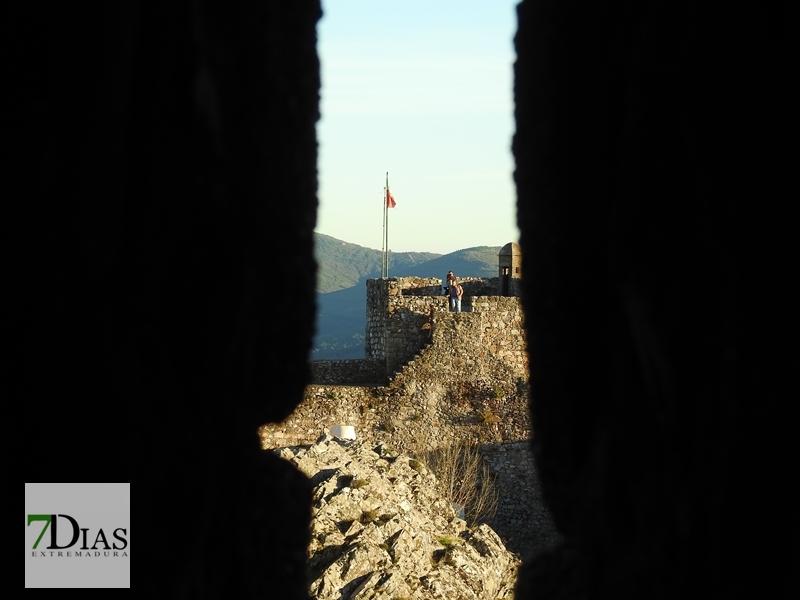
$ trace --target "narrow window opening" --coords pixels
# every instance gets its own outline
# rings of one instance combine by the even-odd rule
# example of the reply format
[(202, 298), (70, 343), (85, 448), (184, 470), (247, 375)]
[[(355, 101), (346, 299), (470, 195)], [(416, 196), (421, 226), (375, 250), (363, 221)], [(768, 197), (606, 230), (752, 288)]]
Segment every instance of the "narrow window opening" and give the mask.
[[(433, 3), (421, 0), (399, 3), (322, 0), (323, 15), (317, 26), (321, 76), (320, 120), (317, 125), (318, 153), (318, 208), (315, 235), (318, 270), (317, 332), (312, 347), (311, 359), (364, 358), (364, 329), (350, 314), (356, 305), (361, 316), (366, 292), (363, 279), (381, 276), (386, 173), (395, 206), (387, 211), (387, 248), (392, 258), (391, 276), (416, 275), (441, 278), (441, 267), (422, 273), (424, 261), (454, 253), (452, 269), (462, 257), (456, 253), (467, 249), (494, 247), (518, 241), (512, 141), (514, 130), (513, 74), (517, 0), (471, 3), (449, 0)], [(461, 272), (457, 275), (476, 276), (480, 273)], [(377, 262), (369, 258), (377, 252)]]

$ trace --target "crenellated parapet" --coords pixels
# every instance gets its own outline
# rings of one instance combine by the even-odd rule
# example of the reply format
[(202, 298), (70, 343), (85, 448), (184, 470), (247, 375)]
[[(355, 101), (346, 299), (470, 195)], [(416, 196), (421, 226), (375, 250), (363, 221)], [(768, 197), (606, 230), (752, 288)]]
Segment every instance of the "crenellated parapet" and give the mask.
[[(434, 335), (438, 324), (444, 323), (449, 312), (448, 300), (442, 293), (442, 279), (408, 277), (407, 278), (373, 279), (367, 280), (366, 333), (366, 359), (376, 361), (385, 361), (386, 377), (390, 377), (429, 344), (437, 342), (442, 337)], [(497, 356), (518, 362), (514, 369), (521, 373), (526, 370), (521, 299), (516, 296), (503, 296), (491, 294), (498, 287), (499, 279), (466, 278), (459, 281), (464, 289), (461, 318), (464, 326), (465, 344), (487, 349)]]

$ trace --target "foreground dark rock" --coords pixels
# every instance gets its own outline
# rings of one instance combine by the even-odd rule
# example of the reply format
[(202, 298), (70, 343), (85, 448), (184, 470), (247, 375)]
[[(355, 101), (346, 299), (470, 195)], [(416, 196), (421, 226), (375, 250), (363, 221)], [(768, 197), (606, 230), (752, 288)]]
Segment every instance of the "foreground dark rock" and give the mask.
[(312, 595), (319, 600), (347, 598), (359, 599), (438, 598), (453, 600), (511, 598), (519, 560), (505, 548), (497, 534), (484, 523), (470, 530), (464, 521), (456, 516), (451, 502), (437, 491), (435, 477), (425, 465), (381, 443), (376, 445), (361, 441), (346, 441), (324, 435), (313, 446), (275, 450), (310, 477), (313, 485), (313, 515), (309, 561)]

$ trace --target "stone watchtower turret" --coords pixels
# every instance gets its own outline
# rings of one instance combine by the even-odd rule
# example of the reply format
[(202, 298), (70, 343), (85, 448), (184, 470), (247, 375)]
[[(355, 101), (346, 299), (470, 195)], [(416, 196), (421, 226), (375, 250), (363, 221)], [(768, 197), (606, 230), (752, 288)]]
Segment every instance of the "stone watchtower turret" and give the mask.
[(511, 242), (503, 246), (499, 253), (500, 296), (519, 296), (522, 273), (521, 266), (521, 262), (522, 256), (520, 247), (517, 243)]

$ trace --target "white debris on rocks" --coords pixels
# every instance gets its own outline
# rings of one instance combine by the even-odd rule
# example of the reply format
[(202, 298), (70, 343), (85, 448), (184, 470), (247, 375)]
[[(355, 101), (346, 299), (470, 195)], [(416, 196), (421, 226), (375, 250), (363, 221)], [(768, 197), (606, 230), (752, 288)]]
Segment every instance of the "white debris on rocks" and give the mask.
[(312, 446), (277, 449), (276, 453), (293, 463), (310, 478), (314, 487), (312, 528), (309, 554), (310, 592), (315, 599), (394, 600), (399, 598), (457, 600), (511, 599), (519, 560), (509, 551), (491, 528), (484, 524), (471, 529), (455, 515), (451, 502), (436, 490), (434, 475), (421, 463), (407, 456), (397, 454), (385, 444), (338, 439), (325, 435)]

